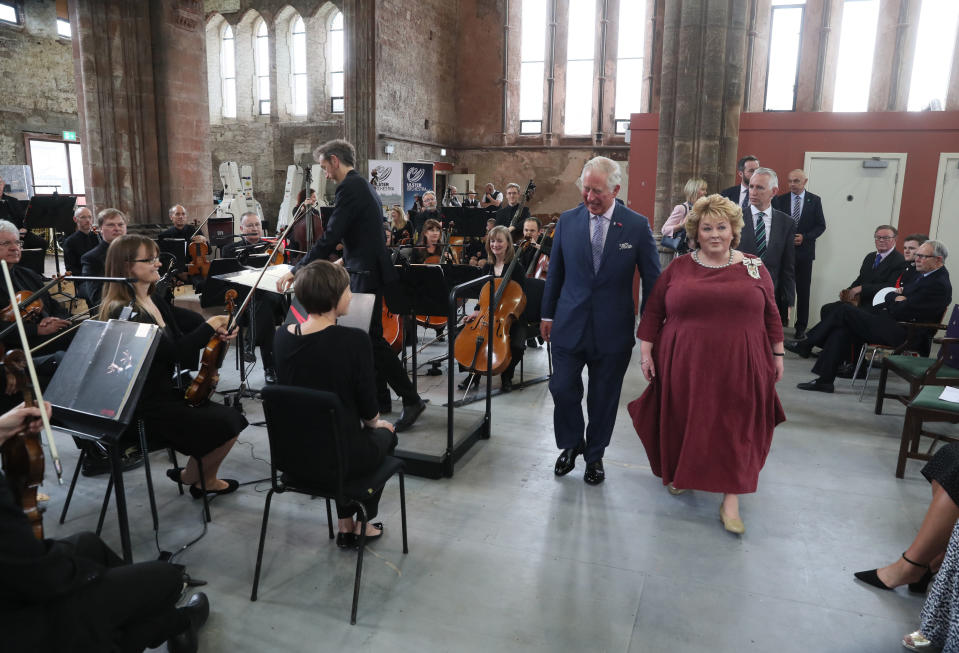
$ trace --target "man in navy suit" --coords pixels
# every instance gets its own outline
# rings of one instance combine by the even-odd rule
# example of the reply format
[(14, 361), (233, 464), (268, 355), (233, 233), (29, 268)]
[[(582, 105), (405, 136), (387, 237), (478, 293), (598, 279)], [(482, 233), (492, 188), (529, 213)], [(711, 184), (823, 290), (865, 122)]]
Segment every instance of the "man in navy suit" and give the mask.
[[(615, 201), (620, 188), (621, 170), (617, 163), (605, 157), (595, 157), (585, 164), (579, 182), (584, 203), (562, 214), (556, 227), (542, 305), (541, 336), (552, 343), (553, 371), (550, 388), (554, 403), (554, 431), (558, 448), (562, 450), (554, 469), (556, 475), (565, 475), (574, 468), (576, 456), (583, 453), (587, 464), (584, 480), (593, 486), (605, 480), (602, 458), (611, 438), (624, 377), (635, 341), (634, 274), (637, 268), (641, 276), (644, 303), (660, 273), (658, 253), (647, 218)], [(584, 365), (589, 370), (587, 400), (588, 426), (584, 421), (581, 404), (584, 390), (581, 375)]]
[[(796, 302), (795, 339), (803, 339), (808, 324), (809, 302), (813, 262), (815, 258), (815, 240), (827, 230), (820, 196), (806, 190), (807, 178), (803, 170), (797, 169), (789, 172), (788, 181), (791, 192), (775, 197), (772, 202), (773, 208), (791, 216), (796, 225), (795, 242), (795, 272)], [(788, 305), (783, 300), (780, 304), (780, 313), (784, 321), (788, 315)]]
[[(820, 346), (822, 350), (812, 370), (819, 377), (812, 381), (798, 384), (799, 389), (830, 393), (834, 391), (833, 380), (850, 347), (865, 342), (893, 346), (904, 344), (909, 332), (900, 322), (938, 323), (951, 300), (952, 293), (949, 275), (943, 264), (949, 252), (940, 241), (931, 240), (925, 242), (915, 254), (916, 272), (904, 286), (888, 293), (879, 305), (854, 306), (848, 303), (842, 303), (828, 314), (826, 319), (810, 330), (805, 340), (785, 342), (785, 348), (805, 358), (810, 357), (813, 346)], [(921, 342), (909, 342), (909, 348), (920, 348)]]
[(778, 187), (778, 178), (775, 172), (768, 168), (760, 167), (751, 174), (749, 185), (749, 196), (750, 206), (744, 213), (744, 223), (738, 248), (742, 252), (759, 256), (771, 275), (776, 295), (782, 294), (786, 299), (787, 305), (791, 305), (795, 297), (795, 248), (794, 244), (795, 224), (788, 215), (772, 208), (771, 201)]
[(724, 196), (743, 208), (744, 215), (748, 214), (749, 198), (749, 183), (754, 171), (760, 167), (760, 163), (757, 157), (750, 155), (746, 155), (737, 161), (737, 175), (740, 183), (721, 191), (720, 195)]

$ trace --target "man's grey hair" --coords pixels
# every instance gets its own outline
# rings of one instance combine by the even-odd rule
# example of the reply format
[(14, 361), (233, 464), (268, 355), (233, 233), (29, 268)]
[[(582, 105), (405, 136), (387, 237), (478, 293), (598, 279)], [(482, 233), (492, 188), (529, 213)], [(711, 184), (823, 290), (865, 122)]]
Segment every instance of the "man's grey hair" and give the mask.
[(590, 172), (596, 172), (605, 175), (607, 182), (607, 190), (612, 192), (615, 187), (621, 185), (622, 174), (621, 169), (618, 163), (606, 157), (598, 156), (587, 161), (583, 168), (582, 172), (577, 184), (581, 189), (583, 178)]
[(10, 234), (19, 242), (20, 236), (20, 232), (18, 228), (12, 223), (6, 220), (0, 220), (0, 233), (6, 232)]
[(335, 139), (322, 144), (313, 150), (314, 159), (319, 162), (332, 156), (336, 156), (340, 163), (350, 167), (355, 167), (356, 153), (354, 146), (346, 140), (340, 139)]
[(171, 218), (175, 212), (177, 208), (183, 208), (185, 213), (186, 211), (185, 207), (182, 206), (184, 205), (175, 204), (177, 205), (174, 205), (170, 208), (168, 213)]
[(243, 213), (241, 216), (241, 223), (245, 220), (247, 216), (251, 216), (255, 218), (259, 223), (260, 221), (259, 215), (255, 212), (251, 211), (250, 211)]
[(73, 215), (74, 219), (78, 218), (83, 211), (87, 211), (91, 214), (91, 218), (93, 217), (93, 213), (89, 206), (80, 206), (75, 209), (75, 211)]
[(758, 167), (753, 173), (753, 178), (757, 175), (767, 175), (770, 179), (770, 188), (778, 188), (779, 183), (778, 181), (778, 177), (775, 171), (769, 168), (763, 167)]
[(933, 255), (938, 257), (942, 257), (944, 263), (948, 255), (948, 251), (945, 245), (941, 241), (935, 240), (928, 240), (923, 243), (923, 245), (930, 245), (933, 250)]

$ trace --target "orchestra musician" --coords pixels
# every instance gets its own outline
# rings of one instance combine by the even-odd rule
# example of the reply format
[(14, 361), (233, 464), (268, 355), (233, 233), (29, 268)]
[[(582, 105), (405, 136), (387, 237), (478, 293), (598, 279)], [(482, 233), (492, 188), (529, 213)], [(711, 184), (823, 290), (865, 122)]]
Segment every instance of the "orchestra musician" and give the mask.
[(415, 264), (428, 263), (450, 263), (455, 262), (455, 255), (451, 248), (441, 242), (443, 231), (441, 223), (434, 219), (429, 219), (424, 223), (418, 246), (413, 249), (410, 262)]
[(126, 305), (133, 305), (132, 321), (158, 325), (160, 329), (159, 343), (151, 365), (137, 409), (137, 415), (145, 420), (148, 433), (156, 431), (173, 444), (174, 448), (190, 456), (186, 468), (168, 470), (168, 477), (190, 486), (190, 494), (195, 498), (203, 497), (198, 459), (202, 460), (203, 480), (208, 494), (223, 494), (234, 492), (240, 485), (235, 479), (217, 479), (218, 468), (248, 423), (240, 412), (219, 403), (209, 402), (193, 407), (186, 403), (183, 390), (174, 386), (173, 377), (177, 361), (191, 355), (196, 356), (215, 335), (224, 341), (234, 339), (235, 331), (227, 334), (228, 317), (224, 315), (213, 316), (191, 332), (185, 333), (179, 328), (171, 307), (155, 290), (160, 265), (158, 247), (151, 239), (137, 235), (128, 235), (113, 239), (107, 253), (106, 274), (113, 277), (134, 278), (135, 294), (131, 294), (128, 284), (107, 282), (99, 315), (100, 320), (117, 319)]
[(492, 182), (488, 182), (485, 187), (485, 193), (479, 205), (483, 208), (492, 208), (497, 209), (501, 207), (503, 197), (503, 193), (497, 190)]
[(389, 215), (389, 226), (392, 233), (392, 245), (396, 246), (405, 245), (410, 245), (413, 241), (413, 228), (405, 213), (400, 205), (393, 205), (390, 210)]
[(100, 238), (93, 228), (93, 216), (91, 210), (85, 206), (76, 208), (73, 219), (76, 225), (76, 231), (62, 241), (61, 245), (63, 252), (63, 257), (66, 269), (70, 273), (74, 275), (82, 275), (81, 257), (87, 252), (95, 248), (100, 242)]
[[(173, 225), (157, 235), (157, 240), (172, 239), (184, 241), (186, 250), (183, 262), (187, 263), (192, 261), (192, 257), (189, 251), (189, 245), (195, 243), (207, 244), (207, 238), (200, 233), (193, 234), (197, 231), (196, 227), (188, 226), (188, 211), (181, 205), (177, 204), (170, 208), (168, 213)], [(192, 279), (187, 270), (183, 269), (177, 272), (176, 277), (184, 283), (191, 283), (197, 288), (201, 287), (203, 280), (202, 276), (194, 275)]]
[(465, 254), (468, 258), (468, 263), (479, 268), (486, 264), (486, 260), (487, 254), (485, 245), (488, 234), (496, 225), (495, 218), (489, 218), (486, 223), (486, 235), (482, 238), (477, 238), (471, 237), (465, 247)]
[[(245, 338), (245, 359), (252, 363), (255, 359), (254, 346), (260, 346), (264, 376), (266, 383), (275, 383), (276, 377), (273, 350), (274, 334), (277, 326), (283, 322), (288, 306), (283, 296), (267, 291), (259, 291), (255, 297), (253, 319), (255, 331), (252, 336)], [(264, 254), (269, 244), (262, 239), (263, 231), (259, 216), (254, 212), (247, 212), (241, 216), (240, 226), (242, 238), (225, 246), (221, 249), (222, 258), (236, 258), (246, 252)], [(249, 319), (245, 316), (240, 319), (241, 326), (249, 327)]]
[(530, 216), (529, 206), (524, 206), (520, 217), (517, 218), (514, 226), (514, 215), (518, 207), (522, 193), (519, 185), (512, 182), (506, 186), (506, 203), (501, 206), (495, 215), (496, 224), (507, 227), (511, 229), (511, 235), (517, 236), (517, 241), (522, 229), (521, 225)]
[[(96, 534), (84, 532), (62, 539), (37, 539), (27, 518), (10, 491), (4, 474), (0, 473), (0, 575), (0, 631), (5, 651), (103, 651), (138, 652), (159, 647), (166, 641), (170, 653), (195, 653), (198, 647), (197, 632), (209, 615), (209, 602), (204, 593), (196, 593), (180, 608), (176, 607), (189, 580), (181, 565), (158, 561), (125, 564)], [(21, 405), (0, 416), (0, 444), (24, 431), (36, 433), (41, 429), (41, 408)], [(51, 413), (50, 404), (45, 404), (47, 415)]]
[[(83, 276), (104, 276), (106, 254), (110, 243), (116, 238), (126, 234), (127, 228), (127, 216), (119, 210), (114, 208), (107, 208), (100, 211), (97, 215), (97, 223), (101, 239), (100, 243), (81, 257), (81, 268)], [(77, 295), (87, 300), (88, 306), (93, 307), (99, 305), (103, 286), (98, 282), (83, 281), (78, 284)]]
[(411, 427), (427, 405), (415, 390), (400, 361), (383, 337), (382, 312), (383, 288), (398, 279), (398, 274), (392, 264), (382, 234), (382, 202), (370, 184), (354, 170), (356, 155), (353, 145), (344, 140), (332, 140), (314, 149), (314, 156), (320, 163), (328, 179), (336, 182), (334, 209), (326, 231), (306, 256), (298, 262), (293, 271), (281, 278), (277, 283), (278, 290), (284, 291), (293, 283), (295, 274), (312, 260), (325, 259), (341, 241), (344, 247), (342, 261), (350, 275), (352, 292), (374, 293), (375, 299), (369, 333), (372, 342), (380, 412), (384, 414), (391, 410), (387, 383), (402, 398), (404, 408), (399, 420), (395, 423), (395, 431), (401, 432)]
[(518, 255), (519, 259), (518, 266), (522, 268), (525, 273), (529, 267), (539, 250), (540, 246), (538, 242), (541, 232), (541, 223), (539, 219), (535, 217), (530, 217), (525, 220), (523, 224), (523, 245)]

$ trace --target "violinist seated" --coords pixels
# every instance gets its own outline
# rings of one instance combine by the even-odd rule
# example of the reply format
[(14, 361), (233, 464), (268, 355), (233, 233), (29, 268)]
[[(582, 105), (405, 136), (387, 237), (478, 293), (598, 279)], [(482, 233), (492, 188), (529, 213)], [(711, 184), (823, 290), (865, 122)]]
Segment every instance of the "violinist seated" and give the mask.
[[(106, 254), (110, 243), (116, 238), (125, 234), (127, 230), (127, 218), (123, 212), (113, 208), (107, 208), (100, 211), (95, 217), (101, 238), (101, 242), (93, 249), (81, 256), (81, 270), (83, 276), (104, 276)], [(102, 292), (102, 286), (101, 282), (81, 281), (77, 288), (77, 295), (87, 300), (89, 307), (99, 306)]]
[[(174, 239), (186, 241), (186, 263), (192, 262), (189, 245), (196, 243), (205, 247), (205, 252), (209, 253), (209, 245), (206, 237), (199, 233), (195, 235), (196, 227), (187, 226), (188, 212), (182, 205), (177, 204), (169, 209), (169, 216), (173, 225), (157, 235), (157, 239)], [(192, 284), (199, 292), (203, 279), (202, 275), (191, 275), (185, 270), (181, 270), (176, 275), (180, 282)]]
[[(482, 269), (484, 274), (492, 274), (497, 278), (502, 279), (514, 258), (514, 247), (508, 228), (504, 226), (496, 226), (487, 235), (486, 247), (489, 261)], [(511, 360), (509, 365), (501, 374), (501, 392), (508, 392), (512, 391), (514, 370), (524, 356), (527, 326), (521, 317), (511, 324), (509, 332)], [(518, 260), (510, 275), (509, 280), (516, 282), (525, 295), (526, 279), (525, 271), (520, 267)], [(466, 389), (470, 386), (471, 376), (470, 375), (459, 385), (460, 389)], [(466, 318), (467, 322), (477, 319), (480, 313), (476, 310)]]
[(518, 266), (522, 267), (524, 274), (526, 273), (540, 249), (539, 239), (541, 234), (541, 224), (538, 218), (534, 217), (529, 217), (523, 224), (523, 237), (522, 246), (518, 255), (519, 260)]
[(65, 239), (61, 244), (66, 270), (73, 275), (82, 275), (81, 257), (100, 243), (100, 238), (93, 227), (93, 216), (91, 210), (85, 206), (80, 206), (74, 213), (73, 220), (76, 225), (76, 231)]
[[(19, 264), (22, 251), (19, 239), (19, 231), (14, 224), (0, 219), (0, 259), (6, 261), (10, 269), (11, 278), (15, 292), (35, 292), (45, 285), (44, 279), (37, 273)], [(24, 328), (30, 345), (35, 346), (69, 326), (69, 313), (60, 305), (51, 299), (49, 293), (45, 293), (39, 300), (39, 310), (34, 314), (28, 313), (28, 308), (24, 308), (21, 312), (24, 316)], [(21, 348), (18, 331), (13, 329), (4, 337), (4, 344), (9, 347)], [(15, 306), (17, 302), (9, 297), (5, 282), (0, 287), (0, 305), (7, 307)], [(51, 350), (64, 350), (69, 343), (70, 337), (64, 337), (49, 346)], [(11, 311), (9, 321), (5, 315), (0, 323), (0, 327), (8, 325), (13, 316)]]
[[(378, 468), (398, 444), (392, 423), (379, 418), (372, 343), (367, 333), (361, 330), (336, 325), (337, 318), (347, 314), (351, 298), (350, 277), (344, 267), (322, 260), (315, 260), (302, 268), (296, 275), (295, 296), (308, 313), (307, 321), (279, 329), (276, 334), (277, 369), (280, 383), (334, 393), (341, 399), (344, 410), (341, 423), (348, 429), (349, 446), (345, 454), (350, 477), (360, 477)], [(338, 528), (337, 545), (341, 548), (355, 548), (361, 523), (353, 518), (358, 508), (337, 504)], [(368, 518), (366, 540), (378, 538), (383, 534), (383, 524), (371, 522), (377, 513), (381, 491), (369, 495), (363, 502)]]
[(428, 219), (424, 224), (418, 246), (414, 248), (411, 255), (410, 262), (415, 264), (432, 263), (455, 263), (455, 255), (451, 248), (441, 242), (442, 232), (442, 225), (438, 220)]
[[(286, 302), (282, 296), (273, 292), (263, 291), (257, 293), (255, 297), (253, 320), (255, 327), (253, 337), (244, 337), (244, 357), (247, 362), (255, 361), (254, 347), (259, 345), (261, 354), (265, 380), (270, 383), (275, 382), (276, 377), (273, 350), (273, 341), (276, 327), (283, 322), (287, 308)], [(225, 246), (221, 250), (222, 258), (239, 258), (242, 262), (246, 254), (265, 254), (270, 244), (262, 238), (263, 233), (261, 221), (256, 213), (249, 212), (240, 217), (241, 239)], [(249, 318), (244, 315), (239, 324), (244, 327), (249, 327)]]
[(391, 234), (391, 238), (387, 246), (397, 246), (410, 245), (413, 241), (413, 227), (406, 214), (400, 205), (393, 205), (390, 210), (388, 223)]
[(208, 494), (223, 494), (235, 491), (239, 485), (236, 480), (216, 478), (220, 465), (248, 423), (240, 412), (219, 403), (208, 402), (192, 407), (185, 402), (183, 390), (176, 387), (173, 380), (177, 361), (189, 355), (197, 356), (215, 337), (224, 342), (235, 338), (235, 332), (227, 333), (228, 318), (224, 315), (213, 316), (189, 333), (182, 332), (176, 322), (171, 306), (155, 292), (160, 264), (157, 245), (151, 239), (137, 235), (127, 235), (114, 240), (108, 251), (106, 265), (107, 276), (136, 279), (134, 296), (127, 284), (107, 283), (99, 315), (100, 320), (118, 319), (124, 308), (133, 302), (132, 321), (158, 325), (160, 329), (159, 343), (148, 373), (137, 409), (137, 416), (145, 420), (148, 434), (158, 433), (177, 450), (190, 456), (189, 462), (178, 475), (175, 469), (167, 471), (170, 478), (190, 486), (190, 495), (202, 499), (198, 459), (202, 459), (205, 486)]

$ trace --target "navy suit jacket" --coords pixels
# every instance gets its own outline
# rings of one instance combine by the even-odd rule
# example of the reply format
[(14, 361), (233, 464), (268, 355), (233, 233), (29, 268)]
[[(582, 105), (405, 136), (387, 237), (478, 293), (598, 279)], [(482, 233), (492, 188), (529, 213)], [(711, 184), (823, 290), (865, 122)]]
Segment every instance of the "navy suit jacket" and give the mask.
[(734, 203), (741, 206), (740, 199), (741, 188), (741, 184), (737, 184), (725, 189), (718, 194), (729, 199)]
[(943, 266), (925, 276), (917, 271), (902, 288), (903, 301), (896, 301), (898, 295), (891, 293), (887, 295), (882, 306), (895, 319), (902, 322), (939, 323), (951, 301), (952, 291), (948, 270)]
[(658, 252), (647, 218), (617, 203), (612, 215), (598, 272), (594, 272), (588, 211), (583, 204), (562, 214), (555, 231), (542, 305), (541, 317), (554, 319), (555, 323), (551, 336), (552, 345), (574, 350), (580, 345), (584, 334), (589, 327), (598, 352), (604, 354), (630, 351), (635, 343), (635, 314), (633, 298), (633, 280), (636, 269), (640, 272), (643, 289), (641, 311), (660, 273)]
[[(761, 258), (772, 278), (776, 292), (781, 294), (789, 306), (795, 302), (795, 248), (794, 244), (795, 224), (791, 217), (775, 209), (771, 209), (772, 217), (770, 230), (771, 234), (767, 240), (768, 246)], [(744, 214), (744, 223), (738, 249), (745, 253), (757, 255), (752, 211)]]
[[(803, 236), (803, 243), (796, 247), (796, 261), (810, 261), (815, 260), (815, 240), (825, 232), (826, 226), (821, 199), (818, 195), (811, 193), (807, 190), (804, 197), (799, 222), (796, 228), (796, 233)], [(792, 192), (775, 197), (772, 201), (772, 207), (791, 217), (792, 213)]]
[(892, 250), (880, 263), (877, 269), (873, 267), (877, 255), (876, 251), (870, 252), (863, 260), (859, 274), (856, 278), (847, 288), (861, 286), (860, 305), (867, 307), (871, 305), (873, 297), (880, 289), (894, 285), (905, 267), (904, 255), (897, 250)]

